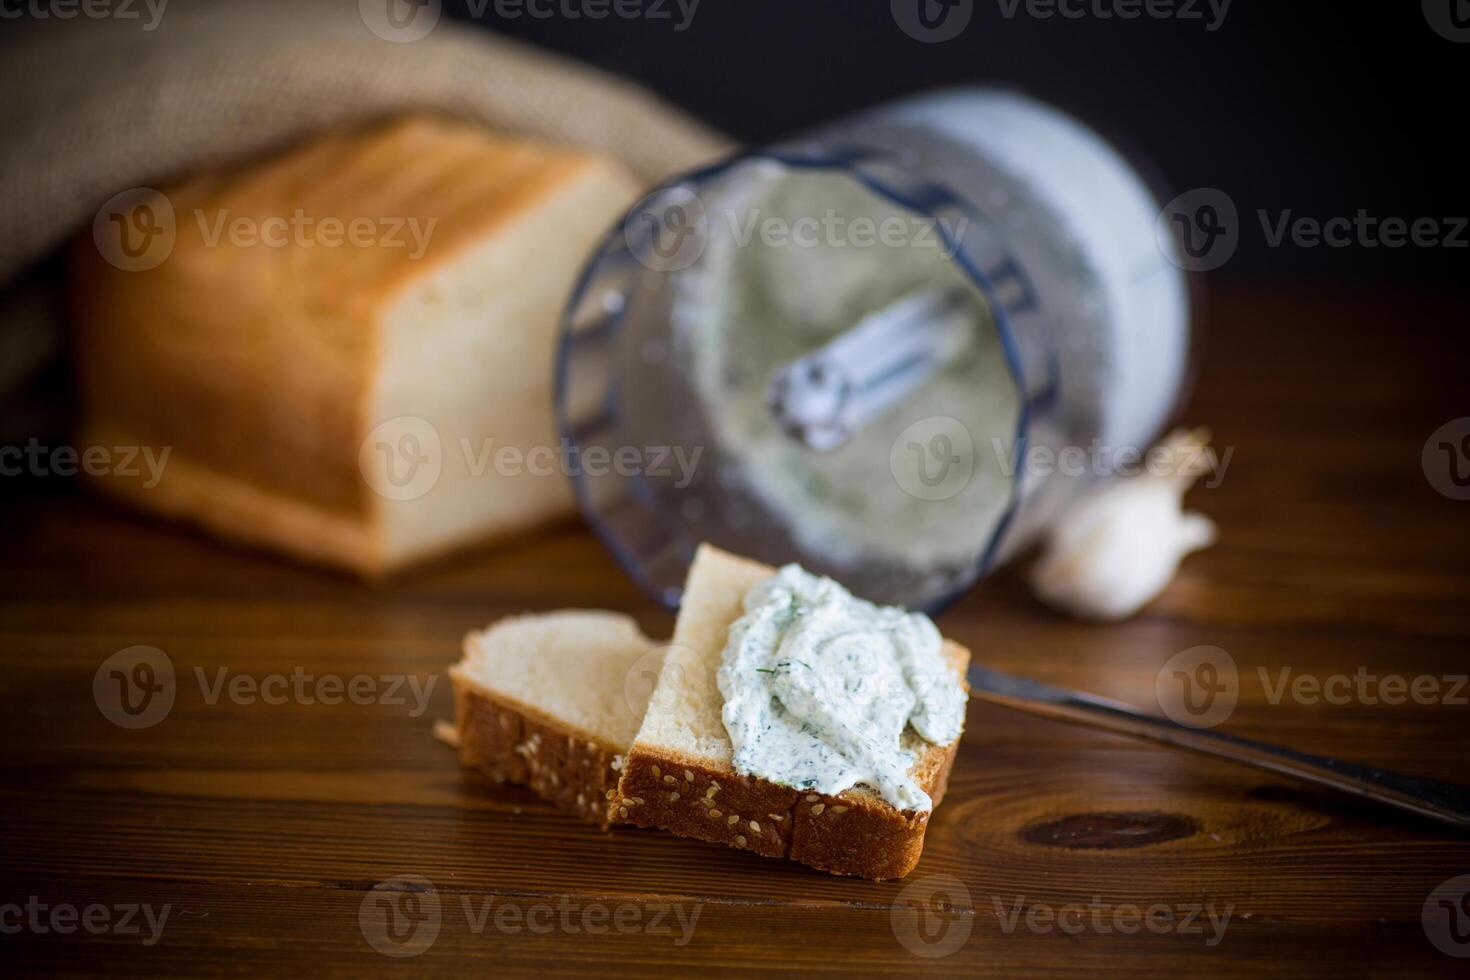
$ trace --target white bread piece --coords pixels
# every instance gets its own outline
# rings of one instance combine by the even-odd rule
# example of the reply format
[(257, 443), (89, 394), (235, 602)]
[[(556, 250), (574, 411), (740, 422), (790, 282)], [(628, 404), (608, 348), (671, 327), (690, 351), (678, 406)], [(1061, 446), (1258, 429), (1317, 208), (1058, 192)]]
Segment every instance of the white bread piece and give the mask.
[[(647, 711), (623, 767), (619, 790), (621, 798), (645, 800), (647, 804), (629, 807), (629, 822), (666, 829), (676, 834), (726, 844), (773, 857), (786, 857), (830, 872), (879, 880), (905, 876), (919, 860), (930, 812), (900, 811), (861, 784), (834, 796), (800, 791), (736, 773), (732, 765), (733, 750), (722, 720), (723, 699), (716, 682), (729, 625), (742, 614), (746, 591), (776, 570), (705, 545), (699, 549), (689, 573), (675, 630)], [(906, 728), (904, 744), (919, 756), (911, 774), (938, 807), (960, 740), (945, 746), (931, 745)], [(944, 652), (963, 687), (970, 654), (965, 648), (946, 640)]]
[[(77, 239), (70, 258), (85, 445), (167, 447), (170, 453), (156, 487), (142, 466), (136, 479), (115, 473), (97, 481), (101, 487), (154, 512), (185, 519), (223, 536), (375, 577), (469, 543), (508, 535), (573, 511), (573, 498), (562, 468), (543, 464), (558, 441), (551, 409), (553, 358), (559, 316), (587, 252), (637, 194), (637, 183), (614, 160), (487, 133), (482, 127), (431, 117), (413, 117), (360, 132), (331, 133), (262, 162), (197, 175), (163, 190), (175, 216), (173, 248), (155, 269), (128, 271), (110, 264), (88, 230)], [(423, 481), (383, 495), (367, 482), (371, 472), (380, 488), (388, 455), (409, 447), (427, 460)], [(491, 452), (511, 446), (523, 454), (540, 447), (539, 463), (496, 466)], [(350, 222), (371, 222), (367, 241), (345, 237)], [(301, 214), (309, 224), (289, 233), (279, 222)], [(408, 418), (425, 420), (437, 435), (437, 446)], [(400, 479), (411, 473), (403, 455), (391, 456)], [(228, 230), (242, 218), (245, 235)]]
[(440, 735), (458, 748), (461, 762), (497, 780), (525, 784), (549, 802), (606, 829), (624, 808), (616, 796), (619, 769), (636, 733), (661, 665), (662, 646), (644, 635), (631, 618), (611, 612), (566, 610), (507, 618), (465, 637), (463, 660), (449, 672), (455, 688), (456, 718), (451, 730)]

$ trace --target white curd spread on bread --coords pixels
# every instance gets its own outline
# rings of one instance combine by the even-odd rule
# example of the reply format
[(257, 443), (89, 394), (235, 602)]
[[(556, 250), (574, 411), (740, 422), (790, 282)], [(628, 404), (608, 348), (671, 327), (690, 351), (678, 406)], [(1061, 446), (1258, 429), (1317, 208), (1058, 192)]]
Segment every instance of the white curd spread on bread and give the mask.
[(931, 799), (909, 774), (923, 741), (945, 746), (960, 737), (967, 696), (955, 672), (943, 656), (941, 635), (929, 617), (894, 607), (881, 607), (855, 597), (837, 583), (789, 564), (745, 594), (743, 615), (731, 625), (716, 681), (724, 698), (723, 719), (734, 749), (733, 766), (739, 773), (790, 787), (830, 795), (863, 783), (900, 810), (930, 810)]

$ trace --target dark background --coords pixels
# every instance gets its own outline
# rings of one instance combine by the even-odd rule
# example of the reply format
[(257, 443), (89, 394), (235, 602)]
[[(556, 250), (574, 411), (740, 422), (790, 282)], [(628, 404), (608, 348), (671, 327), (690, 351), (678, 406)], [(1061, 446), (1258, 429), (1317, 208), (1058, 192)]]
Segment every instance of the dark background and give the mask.
[[(1269, 247), (1257, 214), (1352, 218), (1361, 207), (1377, 219), (1467, 216), (1466, 101), (1470, 91), (1470, 43), (1454, 43), (1432, 30), (1420, 1), (1233, 0), (1217, 30), (1207, 29), (1214, 16), (1205, 0), (1193, 5), (1199, 19), (1104, 19), (1090, 12), (1096, 2), (1111, 10), (1113, 0), (1069, 0), (1089, 13), (1077, 19), (1031, 17), (1023, 3), (1009, 19), (1000, 0), (973, 0), (972, 18), (957, 38), (939, 43), (919, 42), (899, 28), (888, 0), (700, 0), (686, 30), (674, 30), (682, 17), (673, 0), (664, 5), (668, 18), (500, 17), (494, 3), (445, 0), (446, 12), (632, 78), (741, 141), (762, 143), (906, 93), (969, 82), (1013, 85), (1063, 106), (1150, 161), (1175, 191), (1216, 186), (1235, 200), (1242, 224), (1239, 251), (1215, 276), (1240, 279), (1470, 281), (1470, 229), (1460, 235), (1461, 247)], [(1427, 4), (1456, 4), (1470, 17), (1470, 0), (1427, 0)]]

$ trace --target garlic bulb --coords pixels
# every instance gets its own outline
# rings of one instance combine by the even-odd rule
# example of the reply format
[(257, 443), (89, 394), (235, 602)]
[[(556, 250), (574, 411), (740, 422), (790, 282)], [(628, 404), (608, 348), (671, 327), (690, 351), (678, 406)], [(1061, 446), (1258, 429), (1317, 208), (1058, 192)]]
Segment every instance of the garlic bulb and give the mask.
[(1168, 467), (1153, 466), (1134, 476), (1122, 478), (1081, 499), (1052, 526), (1042, 556), (1031, 572), (1031, 586), (1040, 600), (1081, 619), (1118, 620), (1132, 615), (1163, 591), (1173, 577), (1183, 556), (1214, 543), (1216, 524), (1201, 514), (1183, 512), (1182, 496), (1209, 467), (1207, 430), (1186, 431), (1175, 430), (1149, 455), (1171, 461)]

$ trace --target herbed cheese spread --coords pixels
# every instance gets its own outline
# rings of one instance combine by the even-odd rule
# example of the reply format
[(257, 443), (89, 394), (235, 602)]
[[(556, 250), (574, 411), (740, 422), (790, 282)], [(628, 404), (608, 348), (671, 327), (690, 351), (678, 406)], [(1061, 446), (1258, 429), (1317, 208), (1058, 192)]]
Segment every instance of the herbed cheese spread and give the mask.
[(738, 772), (802, 790), (834, 795), (862, 782), (895, 807), (910, 810), (931, 810), (931, 799), (909, 775), (916, 754), (903, 744), (906, 725), (924, 740), (941, 745), (952, 743), (962, 731), (967, 694), (941, 652), (942, 637), (928, 616), (857, 599), (835, 581), (812, 574), (793, 564), (751, 588), (744, 599), (744, 614), (731, 625), (716, 681), (724, 698), (723, 719), (734, 749), (733, 765)]

